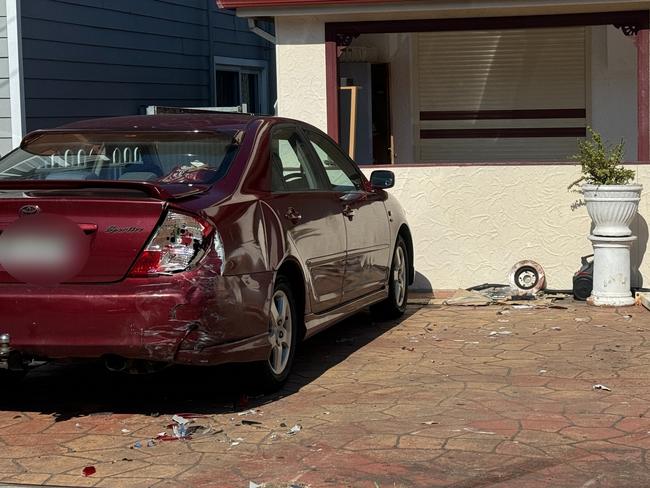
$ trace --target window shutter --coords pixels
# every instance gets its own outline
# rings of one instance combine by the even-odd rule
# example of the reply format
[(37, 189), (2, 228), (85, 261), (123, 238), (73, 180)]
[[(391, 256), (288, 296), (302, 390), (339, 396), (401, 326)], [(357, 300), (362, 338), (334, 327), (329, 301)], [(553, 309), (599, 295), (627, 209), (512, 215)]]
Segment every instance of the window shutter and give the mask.
[(586, 122), (585, 81), (585, 27), (423, 33), (417, 34), (417, 96), (420, 115), (420, 161), (486, 161), (565, 160), (575, 152), (577, 138), (583, 136)]

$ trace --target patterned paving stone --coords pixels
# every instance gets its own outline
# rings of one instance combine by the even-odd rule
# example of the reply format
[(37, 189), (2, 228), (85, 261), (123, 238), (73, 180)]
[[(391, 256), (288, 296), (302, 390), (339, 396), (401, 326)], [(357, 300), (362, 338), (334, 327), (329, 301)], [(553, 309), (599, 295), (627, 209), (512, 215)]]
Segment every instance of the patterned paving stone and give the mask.
[[(399, 322), (373, 323), (367, 314), (359, 315), (307, 342), (296, 358), (295, 373), (281, 393), (263, 396), (245, 381), (242, 368), (176, 368), (148, 377), (109, 376), (93, 365), (51, 365), (32, 372), (9, 398), (0, 399), (0, 482), (70, 486), (93, 486), (117, 488), (247, 487), (250, 480), (270, 488), (285, 488), (292, 483), (312, 487), (400, 487), (597, 488), (650, 486), (650, 314), (643, 309), (596, 309), (566, 300), (567, 309), (514, 310), (508, 307), (463, 308), (410, 307), (407, 316)], [(171, 416), (176, 413), (196, 414), (195, 422), (209, 429), (187, 440), (157, 441), (158, 433), (170, 434)], [(96, 473), (84, 478), (82, 469), (94, 465)], [(605, 384), (611, 391), (592, 389), (595, 384)], [(288, 433), (295, 424), (302, 427), (296, 434)]]

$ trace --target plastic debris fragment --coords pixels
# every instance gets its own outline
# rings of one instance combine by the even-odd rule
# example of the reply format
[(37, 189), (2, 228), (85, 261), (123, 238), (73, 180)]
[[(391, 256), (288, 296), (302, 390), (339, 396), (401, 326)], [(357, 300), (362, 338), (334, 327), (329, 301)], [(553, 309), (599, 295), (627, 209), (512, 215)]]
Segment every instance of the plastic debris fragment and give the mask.
[(485, 306), (490, 305), (493, 301), (492, 299), (477, 292), (459, 289), (455, 292), (451, 298), (447, 299), (443, 302), (443, 305), (468, 306)]
[(242, 422), (243, 425), (261, 425), (262, 423), (262, 422), (251, 420), (244, 419)]
[(483, 431), (472, 428), (466, 427), (467, 428), (463, 428), (463, 430), (469, 432), (477, 434), (491, 435), (495, 435), (495, 432), (487, 431)]
[(96, 472), (96, 468), (93, 466), (88, 466), (83, 468), (82, 473), (84, 477), (88, 477), (94, 475)]
[(293, 426), (288, 432), (289, 435), (294, 435), (301, 431), (302, 430), (302, 426), (299, 424), (297, 424)]
[(180, 438), (185, 438), (188, 434), (188, 424), (192, 421), (179, 415), (174, 415), (171, 420), (176, 423), (172, 427), (173, 433), (175, 437)]
[(238, 415), (239, 416), (250, 415), (254, 415), (258, 413), (258, 410), (256, 409), (251, 409), (243, 412), (239, 412)]
[(593, 390), (610, 391), (612, 390), (608, 387), (602, 384), (597, 384), (592, 386)]

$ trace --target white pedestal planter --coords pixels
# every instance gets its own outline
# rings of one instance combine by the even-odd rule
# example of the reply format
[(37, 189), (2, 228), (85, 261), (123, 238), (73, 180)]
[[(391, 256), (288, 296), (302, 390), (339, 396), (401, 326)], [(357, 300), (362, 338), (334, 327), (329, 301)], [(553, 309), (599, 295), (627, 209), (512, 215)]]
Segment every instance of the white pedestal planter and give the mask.
[(633, 305), (635, 301), (631, 294), (630, 271), (630, 250), (632, 243), (636, 240), (636, 236), (620, 237), (607, 237), (592, 235), (588, 238), (592, 241), (594, 252), (593, 290), (588, 303), (599, 306), (624, 306)]
[(637, 213), (642, 189), (642, 185), (583, 185), (582, 190), (588, 212), (595, 226), (593, 234), (599, 236), (630, 236), (632, 233), (629, 227)]

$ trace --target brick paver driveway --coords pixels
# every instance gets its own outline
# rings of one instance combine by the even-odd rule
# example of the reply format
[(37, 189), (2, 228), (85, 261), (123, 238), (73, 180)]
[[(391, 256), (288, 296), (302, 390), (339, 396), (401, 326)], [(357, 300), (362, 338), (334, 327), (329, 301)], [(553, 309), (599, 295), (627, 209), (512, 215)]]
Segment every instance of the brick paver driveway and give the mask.
[[(650, 486), (648, 450), (650, 446), (650, 321), (644, 308), (602, 310), (568, 302), (569, 310), (551, 309), (455, 308), (411, 307), (408, 316), (398, 323), (374, 324), (362, 313), (307, 343), (298, 358), (292, 381), (280, 395), (258, 397), (237, 378), (238, 369), (174, 369), (152, 377), (108, 376), (92, 366), (47, 367), (33, 373), (16, 393), (2, 392), (0, 419), (0, 482), (70, 486), (249, 487), (251, 482), (268, 486), (355, 487), (615, 487)], [(171, 434), (170, 419), (174, 413), (196, 413), (195, 425), (203, 427), (188, 440), (153, 440), (160, 432)], [(81, 470), (92, 465), (97, 472), (85, 478)], [(597, 383), (610, 389), (593, 390)]]

